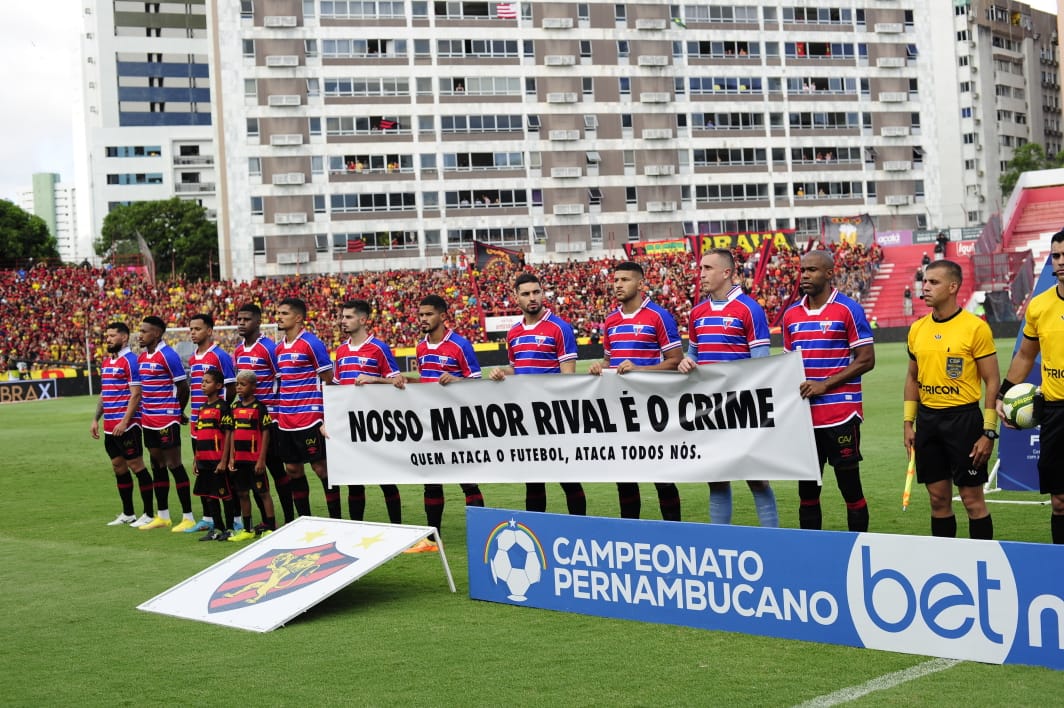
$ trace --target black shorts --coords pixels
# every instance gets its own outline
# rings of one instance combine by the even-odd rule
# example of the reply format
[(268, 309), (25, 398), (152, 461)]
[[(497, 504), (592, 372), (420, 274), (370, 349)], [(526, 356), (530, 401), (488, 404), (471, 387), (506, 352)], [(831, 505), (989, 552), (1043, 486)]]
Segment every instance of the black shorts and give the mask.
[(827, 461), (837, 470), (840, 466), (847, 467), (854, 467), (863, 459), (860, 453), (860, 418), (854, 416), (850, 420), (832, 427), (816, 428), (814, 432), (819, 464), (821, 468)]
[(261, 494), (270, 490), (268, 476), (264, 473), (259, 475), (255, 471), (255, 463), (251, 462), (237, 462), (235, 465), (236, 469), (235, 473), (231, 473), (231, 479), (236, 490), (242, 492), (252, 491), (256, 494)]
[(1053, 401), (1045, 403), (1041, 418), (1039, 436), (1040, 451), (1038, 465), (1040, 493), (1055, 495), (1064, 494), (1064, 464), (1061, 457), (1064, 452), (1064, 402)]
[(919, 406), (915, 426), (915, 440), (914, 444), (917, 482), (924, 484), (950, 480), (959, 487), (972, 487), (984, 485), (988, 479), (987, 462), (977, 468), (972, 468), (970, 456), (973, 446), (982, 435), (984, 429), (983, 412), (977, 402), (966, 405), (943, 409), (935, 409)]
[(279, 443), (280, 456), (284, 463), (300, 464), (320, 461), (326, 458), (325, 440), (320, 431), (319, 426), (294, 431), (278, 429), (277, 436)]
[(141, 430), (139, 426), (132, 426), (120, 437), (110, 434), (105, 434), (105, 450), (111, 460), (121, 458), (128, 461), (142, 457), (143, 453)]
[(224, 500), (231, 498), (229, 474), (225, 472), (217, 472), (217, 462), (204, 462), (196, 461), (196, 478), (193, 490), (193, 495), (204, 497), (210, 497)]
[(280, 437), (280, 431), (275, 421), (269, 428), (269, 439), (267, 449), (267, 461), (283, 459), (283, 455)]
[(166, 428), (158, 430), (145, 428), (143, 432), (144, 446), (149, 449), (163, 449), (180, 448), (181, 444), (181, 425), (175, 422)]

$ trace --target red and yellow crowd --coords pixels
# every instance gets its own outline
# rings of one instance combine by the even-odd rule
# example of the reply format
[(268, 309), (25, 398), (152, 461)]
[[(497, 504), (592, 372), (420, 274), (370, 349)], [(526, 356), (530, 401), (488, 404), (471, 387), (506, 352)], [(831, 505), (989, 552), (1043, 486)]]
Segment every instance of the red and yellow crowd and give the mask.
[[(492, 265), (483, 272), (461, 268), (410, 269), (234, 281), (191, 281), (181, 278), (151, 282), (136, 269), (38, 266), (28, 270), (0, 271), (0, 367), (9, 368), (16, 362), (84, 365), (87, 343), (96, 362), (104, 356), (103, 335), (107, 322), (121, 319), (135, 329), (144, 315), (155, 314), (172, 326), (186, 326), (192, 314), (210, 312), (219, 324), (233, 324), (237, 307), (246, 302), (257, 302), (267, 311), (284, 297), (300, 297), (308, 304), (308, 323), (327, 345), (338, 346), (342, 339), (337, 315), (340, 302), (359, 297), (374, 304), (373, 332), (396, 347), (414, 346), (420, 337), (416, 316), (418, 301), (427, 294), (439, 294), (451, 305), (450, 316), (455, 330), (472, 341), (485, 341), (484, 317), (519, 312), (511, 301), (511, 286), (517, 266)], [(610, 272), (616, 258), (527, 265), (543, 280), (551, 308), (573, 325), (577, 337), (592, 337), (601, 331), (606, 315), (615, 307)], [(760, 254), (736, 251), (738, 275), (743, 286), (764, 308), (770, 324), (793, 299), (799, 279), (798, 252), (776, 251), (757, 278)], [(690, 253), (656, 254), (645, 266), (649, 295), (675, 315), (683, 335), (691, 307), (699, 301), (697, 257)], [(838, 288), (857, 299), (866, 292), (882, 256), (882, 249), (831, 245), (836, 254), (836, 280)]]

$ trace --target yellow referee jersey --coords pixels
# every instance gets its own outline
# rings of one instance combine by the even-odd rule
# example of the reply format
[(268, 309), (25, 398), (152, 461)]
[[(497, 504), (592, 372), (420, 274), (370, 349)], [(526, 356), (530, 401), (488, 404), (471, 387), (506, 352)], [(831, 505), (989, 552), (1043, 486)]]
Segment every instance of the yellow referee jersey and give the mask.
[(982, 401), (982, 383), (975, 361), (996, 353), (991, 330), (986, 322), (966, 310), (961, 311), (944, 321), (936, 321), (930, 313), (911, 325), (908, 337), (909, 357), (917, 362), (918, 370), (919, 403), (930, 408), (941, 409)]
[(1064, 401), (1064, 301), (1057, 292), (1057, 288), (1053, 287), (1031, 299), (1026, 312), (1026, 319), (1023, 331), (1025, 337), (1039, 340), (1041, 358), (1042, 392), (1046, 399), (1052, 401)]

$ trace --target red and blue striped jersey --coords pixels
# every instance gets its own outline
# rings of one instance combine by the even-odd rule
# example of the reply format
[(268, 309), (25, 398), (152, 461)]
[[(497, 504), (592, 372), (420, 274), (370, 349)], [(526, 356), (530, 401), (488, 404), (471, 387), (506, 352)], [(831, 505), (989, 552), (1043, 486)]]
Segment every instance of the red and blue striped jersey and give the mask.
[(429, 343), (427, 337), (423, 339), (417, 344), (416, 351), (420, 380), (424, 382), (438, 380), (445, 372), (460, 378), (481, 378), (481, 370), (472, 346), (466, 339), (449, 328), (440, 342), (435, 344)]
[(190, 411), (190, 429), (194, 437), (197, 429), (195, 425), (200, 408), (206, 400), (206, 396), (202, 391), (202, 382), (204, 373), (213, 367), (221, 371), (224, 384), (235, 383), (235, 373), (232, 360), (228, 354), (216, 344), (212, 344), (210, 348), (202, 354), (195, 352), (189, 357)]
[[(783, 344), (785, 351), (798, 351), (802, 354), (807, 380), (818, 381), (826, 379), (850, 366), (853, 348), (873, 345), (873, 335), (864, 311), (857, 302), (833, 289), (824, 306), (818, 310), (810, 310), (807, 306), (808, 296), (804, 297), (785, 311), (783, 319)], [(824, 395), (810, 399), (814, 427), (828, 427), (848, 421), (855, 416), (863, 419), (861, 381), (857, 378), (835, 388)]]
[(182, 411), (177, 397), (176, 384), (187, 379), (179, 354), (165, 342), (161, 342), (154, 352), (143, 351), (138, 358), (138, 369), (142, 388), (141, 411), (141, 426), (148, 429), (161, 430), (179, 422)]
[(261, 335), (249, 348), (242, 340), (235, 349), (233, 357), (237, 371), (246, 370), (252, 371), (257, 375), (256, 398), (264, 404), (272, 413), (275, 405), (276, 391), (277, 365), (274, 341)]
[[(138, 358), (127, 346), (114, 356), (103, 360), (101, 368), (101, 401), (103, 413), (103, 429), (105, 434), (111, 434), (116, 426), (124, 417), (132, 395), (131, 387), (141, 387)], [(129, 426), (132, 427), (140, 424), (140, 408), (135, 413)]]
[(750, 358), (752, 348), (770, 345), (770, 334), (766, 316), (761, 306), (751, 297), (743, 293), (741, 287), (736, 285), (729, 291), (725, 300), (719, 302), (708, 298), (691, 310), (689, 322), (689, 337), (695, 360), (699, 365), (724, 362)]
[(340, 384), (352, 384), (359, 375), (364, 374), (384, 378), (392, 378), (400, 375), (398, 365), (388, 344), (375, 337), (371, 336), (354, 348), (349, 339), (339, 346), (335, 353), (336, 381)]
[(560, 363), (577, 359), (577, 348), (572, 326), (551, 311), (545, 309), (544, 313), (534, 325), (526, 325), (522, 319), (513, 325), (507, 335), (508, 358), (516, 374), (539, 374), (560, 373)]
[(662, 362), (664, 353), (682, 345), (674, 316), (646, 297), (637, 311), (631, 314), (625, 314), (619, 308), (608, 315), (604, 324), (604, 357), (608, 359), (612, 368), (627, 360), (638, 366), (652, 366)]
[(276, 409), (276, 420), (281, 430), (301, 430), (315, 426), (323, 422), (323, 398), (319, 381), (319, 374), (331, 370), (333, 366), (324, 343), (315, 334), (302, 330), (291, 343), (283, 340), (275, 346), (279, 376), (279, 385)]

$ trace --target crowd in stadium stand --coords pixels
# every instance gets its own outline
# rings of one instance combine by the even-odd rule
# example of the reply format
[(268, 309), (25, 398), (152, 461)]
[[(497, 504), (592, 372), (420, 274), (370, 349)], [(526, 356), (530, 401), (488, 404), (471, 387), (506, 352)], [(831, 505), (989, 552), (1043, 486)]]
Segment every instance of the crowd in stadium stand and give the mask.
[[(308, 323), (331, 348), (342, 342), (337, 313), (340, 302), (360, 297), (374, 304), (374, 333), (398, 347), (413, 346), (420, 336), (415, 313), (423, 295), (440, 294), (451, 304), (451, 324), (471, 341), (484, 341), (483, 316), (517, 313), (510, 299), (515, 266), (493, 265), (482, 273), (454, 268), (396, 270), (255, 280), (250, 282), (161, 280), (153, 284), (139, 271), (124, 268), (50, 267), (40, 266), (28, 270), (0, 271), (0, 367), (14, 368), (15, 362), (84, 364), (86, 340), (97, 362), (104, 356), (103, 335), (107, 322), (122, 319), (135, 331), (144, 315), (154, 314), (176, 327), (186, 326), (191, 315), (202, 312), (212, 313), (219, 324), (234, 324), (236, 309), (245, 302), (258, 302), (268, 309), (285, 297), (301, 297), (308, 303)], [(614, 306), (611, 271), (615, 258), (527, 265), (541, 277), (551, 308), (572, 324), (579, 338), (599, 335), (605, 318)], [(699, 300), (696, 257), (689, 253), (670, 253), (643, 259), (649, 295), (675, 315), (683, 335), (691, 307)], [(777, 250), (766, 265), (762, 279), (755, 281), (760, 253), (749, 254), (736, 252), (741, 283), (765, 308), (770, 323), (792, 299), (799, 276), (799, 253)], [(833, 246), (837, 259), (836, 280), (838, 288), (858, 299), (865, 294), (883, 254), (879, 248)]]

